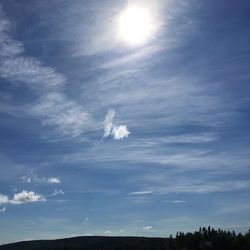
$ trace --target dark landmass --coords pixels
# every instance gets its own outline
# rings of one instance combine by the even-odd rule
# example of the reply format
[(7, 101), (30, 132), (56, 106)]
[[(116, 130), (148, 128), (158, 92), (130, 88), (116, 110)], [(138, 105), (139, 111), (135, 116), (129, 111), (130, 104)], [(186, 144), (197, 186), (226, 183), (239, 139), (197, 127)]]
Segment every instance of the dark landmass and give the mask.
[(206, 228), (202, 228), (198, 231), (193, 233), (187, 233), (177, 232), (176, 237), (162, 238), (136, 237), (115, 237), (93, 236), (86, 236), (52, 240), (42, 240), (26, 241), (8, 244), (0, 246), (0, 250), (81, 250), (154, 250), (205, 250), (209, 249), (220, 250), (250, 250), (250, 230), (244, 234), (226, 231), (212, 229), (210, 227)]

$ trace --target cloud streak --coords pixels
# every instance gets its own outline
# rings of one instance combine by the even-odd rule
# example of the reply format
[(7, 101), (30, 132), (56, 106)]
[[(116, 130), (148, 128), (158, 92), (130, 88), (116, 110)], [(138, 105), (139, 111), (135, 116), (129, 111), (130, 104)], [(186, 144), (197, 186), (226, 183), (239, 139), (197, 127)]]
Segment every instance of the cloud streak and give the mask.
[(12, 24), (9, 19), (5, 16), (0, 5), (0, 54), (1, 58), (0, 65), (0, 76), (12, 82), (25, 84), (33, 91), (39, 93), (40, 98), (38, 102), (32, 103), (32, 107), (30, 109), (30, 104), (21, 106), (19, 109), (9, 107), (9, 110), (20, 113), (20, 109), (24, 115), (32, 116), (36, 118), (42, 119), (42, 124), (48, 126), (54, 126), (61, 135), (75, 138), (94, 127), (89, 113), (83, 110), (83, 108), (75, 102), (70, 100), (63, 92), (63, 88), (62, 87), (66, 81), (66, 77), (51, 67), (47, 66), (39, 60), (33, 57), (26, 55), (26, 52), (22, 43), (12, 38), (11, 33)]
[(113, 120), (115, 116), (115, 111), (113, 110), (109, 110), (106, 115), (105, 117), (104, 124), (104, 132), (103, 137), (106, 138), (110, 135), (112, 130), (113, 124)]
[(9, 80), (14, 81), (23, 82), (27, 84), (32, 88), (51, 86), (55, 86), (63, 84), (65, 82), (65, 78), (63, 75), (56, 72), (50, 67), (45, 66), (38, 60), (32, 57), (26, 56), (23, 44), (11, 38), (10, 34), (12, 26), (10, 22), (5, 16), (0, 5), (0, 54), (1, 58), (0, 65), (0, 76)]
[(130, 192), (129, 195), (136, 195), (134, 196), (140, 195), (144, 195), (153, 194), (153, 191), (136, 191), (134, 192)]
[(60, 178), (58, 177), (39, 177), (38, 175), (31, 173), (26, 176), (22, 176), (21, 178), (24, 182), (28, 183), (41, 184), (60, 184), (61, 182)]
[(48, 197), (52, 197), (60, 195), (64, 195), (65, 194), (64, 191), (60, 190), (54, 190), (54, 192), (50, 195), (46, 196)]
[(61, 134), (65, 136), (78, 137), (84, 133), (90, 130), (96, 129), (92, 120), (91, 116), (88, 112), (84, 111), (82, 107), (77, 104), (73, 101), (69, 100), (66, 96), (61, 93), (55, 92), (50, 92), (42, 97), (37, 105), (31, 108), (31, 112), (34, 116), (38, 116), (43, 118), (43, 125), (54, 126), (57, 130)]

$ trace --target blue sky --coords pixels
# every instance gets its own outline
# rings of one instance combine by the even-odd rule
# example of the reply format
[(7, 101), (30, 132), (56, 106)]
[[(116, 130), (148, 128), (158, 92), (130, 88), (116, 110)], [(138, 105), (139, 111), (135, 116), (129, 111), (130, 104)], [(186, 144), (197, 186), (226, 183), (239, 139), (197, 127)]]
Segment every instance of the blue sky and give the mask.
[(120, 40), (117, 22), (119, 15), (133, 2), (126, 1), (72, 1), (54, 0), (34, 1), (2, 0), (0, 4), (0, 114), (0, 243), (29, 239), (57, 238), (78, 235), (129, 235), (166, 236), (179, 230), (191, 231), (207, 225), (245, 232), (250, 226), (250, 173), (249, 169), (250, 155), (250, 85), (250, 34), (249, 1), (200, 1), (196, 0), (184, 1), (134, 1), (133, 5), (146, 8), (152, 17), (155, 30), (142, 44), (130, 44)]

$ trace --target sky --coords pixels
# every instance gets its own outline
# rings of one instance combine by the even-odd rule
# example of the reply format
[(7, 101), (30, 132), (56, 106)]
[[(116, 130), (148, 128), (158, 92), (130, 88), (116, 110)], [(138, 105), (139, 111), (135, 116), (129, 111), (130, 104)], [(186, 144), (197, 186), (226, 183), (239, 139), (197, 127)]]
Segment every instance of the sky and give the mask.
[[(244, 232), (250, 228), (250, 34), (249, 0), (232, 1), (168, 0), (143, 1), (43, 0), (0, 0), (0, 244), (16, 241), (34, 239), (50, 239), (82, 235), (97, 235), (168, 236), (181, 230), (185, 232), (198, 230), (201, 225)], [(121, 18), (130, 8), (146, 11), (149, 17), (143, 40), (135, 40), (144, 30), (122, 37)], [(137, 25), (133, 23), (128, 32)], [(135, 11), (135, 17), (141, 13)]]

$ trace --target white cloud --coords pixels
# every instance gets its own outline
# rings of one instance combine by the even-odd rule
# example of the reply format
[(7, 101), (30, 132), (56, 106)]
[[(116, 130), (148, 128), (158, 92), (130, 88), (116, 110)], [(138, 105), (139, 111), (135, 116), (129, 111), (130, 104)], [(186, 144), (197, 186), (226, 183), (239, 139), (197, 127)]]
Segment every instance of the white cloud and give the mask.
[(11, 199), (7, 196), (2, 194), (0, 194), (0, 205), (4, 204), (8, 204), (8, 203), (17, 205), (25, 203), (34, 202), (46, 201), (45, 197), (42, 195), (40, 195), (32, 191), (28, 191), (24, 190), (23, 191), (19, 193), (15, 193), (13, 197), (13, 199)]
[(64, 195), (65, 193), (61, 190), (54, 190), (54, 192), (50, 195), (49, 196), (49, 197), (53, 197), (59, 195)]
[(53, 184), (59, 184), (61, 182), (60, 179), (61, 178), (55, 177), (51, 177), (49, 178), (48, 178), (47, 182)]
[(65, 97), (62, 93), (56, 92), (51, 92), (46, 95), (42, 96), (39, 103), (32, 108), (31, 107), (31, 112), (34, 116), (38, 116), (43, 118), (43, 125), (55, 126), (58, 131), (62, 134), (66, 136), (77, 137), (88, 130), (93, 129), (93, 122), (89, 113), (84, 111), (81, 106)]
[(153, 194), (153, 191), (135, 191), (137, 192), (132, 192), (128, 194), (130, 195), (140, 195)]
[(32, 57), (26, 56), (24, 54), (25, 51), (22, 43), (11, 38), (10, 34), (12, 26), (11, 22), (6, 18), (0, 6), (0, 53), (1, 57), (0, 68), (0, 76), (9, 80), (14, 81), (20, 81), (25, 83), (33, 87), (37, 85), (43, 86), (53, 86), (61, 84), (65, 81), (65, 77), (62, 75), (56, 72), (53, 68), (45, 66), (38, 60)]
[(129, 137), (127, 136), (131, 133), (128, 130), (126, 125), (114, 125), (114, 122), (113, 122), (115, 115), (115, 111), (113, 110), (109, 110), (106, 115), (105, 117), (104, 124), (104, 132), (103, 137), (106, 138), (112, 135), (115, 140), (123, 139), (124, 138)]
[(212, 142), (218, 139), (218, 135), (217, 137), (214, 133), (203, 133), (199, 134), (188, 134), (172, 136), (164, 137), (160, 139), (161, 142), (166, 143), (188, 143), (192, 144), (201, 143), (205, 143)]
[(6, 210), (5, 206), (4, 208), (3, 206), (0, 210), (1, 213), (4, 213)]
[(174, 203), (186, 203), (186, 201), (182, 200), (165, 200), (165, 202)]
[(88, 112), (83, 111), (82, 107), (73, 101), (69, 100), (62, 92), (61, 86), (65, 83), (66, 79), (65, 76), (59, 73), (53, 68), (45, 65), (40, 61), (33, 57), (26, 55), (24, 47), (22, 43), (13, 39), (10, 34), (13, 25), (4, 14), (0, 7), (0, 54), (1, 58), (0, 65), (0, 77), (16, 82), (21, 82), (26, 84), (33, 90), (37, 91), (41, 97), (39, 104), (33, 103), (30, 109), (30, 104), (26, 106), (21, 107), (22, 113), (17, 109), (11, 108), (12, 112), (21, 113), (27, 115), (32, 115), (41, 119), (42, 118), (44, 125), (55, 126), (60, 133), (66, 136), (78, 137), (78, 136), (87, 129), (92, 129), (93, 123), (90, 124), (90, 116)]
[[(216, 171), (214, 175), (207, 174), (207, 179), (203, 179), (199, 177), (194, 178), (188, 177), (178, 177), (178, 179), (174, 178), (174, 174), (169, 171), (167, 175), (165, 171), (155, 172), (156, 173), (151, 173), (151, 172), (134, 179), (137, 184), (140, 183), (144, 185), (142, 186), (147, 186), (149, 190), (153, 190), (154, 192), (159, 194), (180, 193), (198, 193), (202, 194), (206, 193), (227, 192), (240, 190), (249, 189), (250, 185), (250, 181), (246, 180), (208, 180), (215, 176), (218, 178)], [(180, 203), (185, 202), (181, 200), (177, 200), (169, 201), (169, 200), (165, 202)]]
[(0, 195), (0, 205), (2, 204), (6, 204), (10, 201), (9, 200), (8, 196), (1, 194)]
[(40, 177), (32, 172), (26, 176), (22, 176), (21, 179), (25, 182), (29, 183), (42, 184), (59, 184), (61, 181), (59, 177)]
[(22, 192), (14, 194), (13, 199), (8, 201), (13, 204), (19, 204), (33, 202), (46, 201), (46, 199), (41, 195), (34, 193), (36, 192), (30, 191), (23, 190)]
[(104, 132), (103, 137), (105, 137), (105, 138), (109, 136), (111, 133), (111, 132), (113, 125), (113, 120), (115, 116), (115, 111), (113, 110), (109, 110), (106, 115), (105, 117), (104, 124)]
[(0, 64), (0, 76), (8, 79), (14, 81), (19, 81), (24, 82), (29, 85), (33, 87), (36, 85), (43, 85), (52, 86), (62, 84), (65, 80), (64, 76), (60, 74), (55, 72), (52, 68), (45, 66), (39, 61), (37, 59), (23, 55), (24, 50), (23, 48), (23, 44), (19, 42), (14, 40), (10, 37), (8, 33), (11, 25), (8, 20), (4, 19), (0, 9), (0, 45), (1, 50), (0, 54), (3, 59)]
[(148, 231), (146, 230), (151, 230), (152, 228), (152, 226), (145, 226), (141, 229)]
[(106, 230), (105, 233), (105, 235), (111, 235), (112, 233), (112, 231), (108, 230)]
[(113, 126), (112, 133), (112, 134), (114, 138), (115, 139), (117, 140), (122, 139), (128, 137), (128, 136), (130, 133), (128, 130), (126, 125), (121, 125), (119, 126)]

